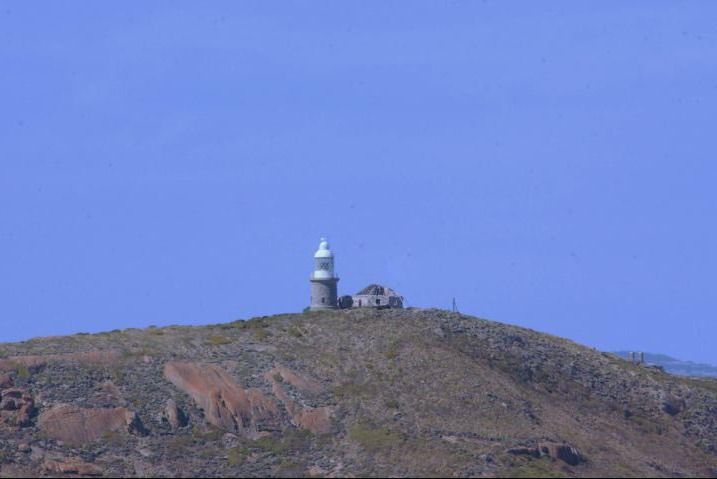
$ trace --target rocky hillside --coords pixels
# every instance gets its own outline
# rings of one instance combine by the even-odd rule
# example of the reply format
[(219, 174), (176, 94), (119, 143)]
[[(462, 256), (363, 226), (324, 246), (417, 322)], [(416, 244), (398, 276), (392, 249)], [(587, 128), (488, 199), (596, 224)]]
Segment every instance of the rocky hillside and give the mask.
[(717, 381), (676, 377), (545, 334), (439, 310), (359, 310), (280, 315), (211, 326), (116, 330), (100, 334), (36, 339), (22, 343), (0, 345), (0, 476), (283, 476), (516, 476), (713, 476), (717, 473)]

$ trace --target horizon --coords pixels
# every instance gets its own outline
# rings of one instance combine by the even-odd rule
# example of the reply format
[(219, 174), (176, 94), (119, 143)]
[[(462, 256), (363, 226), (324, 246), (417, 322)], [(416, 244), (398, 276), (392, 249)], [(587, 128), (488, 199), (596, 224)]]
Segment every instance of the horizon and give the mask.
[(0, 12), (0, 226), (2, 327), (0, 342), (135, 327), (213, 324), (301, 310), (309, 304), (309, 276), (318, 239), (326, 235), (336, 255), (339, 294), (352, 294), (370, 283), (386, 284), (405, 297), (407, 306), (449, 308), (454, 296), (461, 313), (560, 336), (602, 351), (643, 351), (706, 364), (717, 364), (714, 281), (717, 207), (714, 120), (717, 109), (717, 29), (711, 19), (717, 3), (608, 2), (587, 6), (562, 1), (545, 7), (528, 2), (466, 4), (429, 2), (365, 4), (218, 2), (210, 6), (161, 1), (148, 5), (6, 2)]

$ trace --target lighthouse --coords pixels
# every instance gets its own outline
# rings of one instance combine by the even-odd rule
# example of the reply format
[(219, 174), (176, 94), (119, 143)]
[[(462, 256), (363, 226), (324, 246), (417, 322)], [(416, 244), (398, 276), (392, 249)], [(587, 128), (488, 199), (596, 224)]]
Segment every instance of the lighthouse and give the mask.
[(319, 247), (314, 256), (314, 270), (310, 277), (311, 291), (311, 298), (310, 309), (314, 310), (333, 309), (337, 308), (337, 283), (340, 279), (335, 275), (334, 268), (334, 257), (333, 253), (330, 249), (329, 244), (326, 238), (321, 238)]

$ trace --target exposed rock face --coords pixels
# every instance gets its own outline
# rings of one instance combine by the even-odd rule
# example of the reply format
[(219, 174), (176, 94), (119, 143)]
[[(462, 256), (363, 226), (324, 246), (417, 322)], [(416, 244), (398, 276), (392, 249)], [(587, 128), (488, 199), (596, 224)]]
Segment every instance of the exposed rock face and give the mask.
[(279, 425), (279, 411), (276, 402), (266, 396), (258, 389), (251, 388), (246, 390), (240, 387), (226, 371), (216, 365), (171, 361), (164, 366), (164, 376), (178, 388), (191, 396), (199, 408), (203, 410), (207, 421), (220, 428), (234, 432), (241, 433), (249, 437), (258, 437), (259, 430), (274, 429)]
[(299, 391), (313, 395), (321, 394), (324, 390), (324, 388), (320, 383), (300, 375), (281, 365), (277, 364), (271, 372), (272, 376), (279, 373), (283, 380), (290, 384)]
[(279, 377), (296, 388), (297, 390), (313, 394), (318, 394), (323, 391), (323, 387), (318, 383), (299, 375), (285, 367), (278, 365), (265, 374), (265, 379), (271, 384), (273, 394), (281, 400), (290, 416), (293, 424), (298, 427), (306, 429), (316, 434), (324, 434), (330, 432), (331, 428), (331, 420), (332, 408), (328, 407), (321, 407), (317, 408), (309, 407), (303, 407), (291, 398), (281, 384), (277, 379)]
[[(261, 429), (274, 429), (279, 426), (280, 415), (277, 404), (257, 389), (242, 390), (225, 370), (216, 365), (179, 362), (170, 362), (165, 365), (164, 373), (166, 378), (177, 387), (191, 396), (199, 408), (203, 410), (208, 422), (223, 429), (244, 434), (255, 438)], [(310, 407), (303, 407), (291, 398), (275, 377), (280, 377), (299, 391), (312, 395), (323, 393), (323, 387), (317, 382), (302, 376), (280, 365), (265, 373), (266, 380), (271, 384), (273, 393), (284, 405), (294, 425), (318, 434), (331, 432), (331, 408), (327, 407), (314, 408)], [(163, 418), (175, 429), (186, 425), (186, 420), (174, 401), (170, 399), (164, 409)]]
[(104, 433), (124, 431), (140, 435), (145, 433), (144, 427), (136, 414), (124, 408), (82, 408), (66, 404), (59, 404), (45, 411), (40, 416), (38, 422), (39, 427), (48, 437), (75, 445), (87, 443), (100, 439)]

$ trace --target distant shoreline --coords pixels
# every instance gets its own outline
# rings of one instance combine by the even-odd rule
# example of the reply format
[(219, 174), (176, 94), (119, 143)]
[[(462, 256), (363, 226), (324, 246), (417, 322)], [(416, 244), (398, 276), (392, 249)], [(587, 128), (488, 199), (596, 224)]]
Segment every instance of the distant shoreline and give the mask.
[[(645, 352), (644, 355), (646, 364), (659, 366), (665, 369), (665, 371), (676, 375), (698, 377), (708, 377), (717, 378), (717, 366), (678, 359), (663, 354), (651, 353)], [(615, 351), (611, 353), (628, 360), (630, 352), (626, 351)]]

